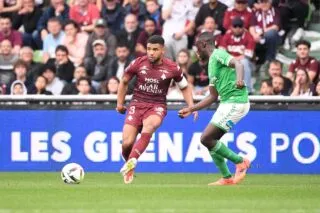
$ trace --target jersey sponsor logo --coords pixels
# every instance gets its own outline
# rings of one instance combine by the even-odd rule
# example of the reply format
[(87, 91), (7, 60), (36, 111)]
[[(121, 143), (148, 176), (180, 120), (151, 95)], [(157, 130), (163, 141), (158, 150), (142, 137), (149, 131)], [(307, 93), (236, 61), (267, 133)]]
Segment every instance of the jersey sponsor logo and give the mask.
[(163, 90), (159, 88), (160, 87), (156, 84), (151, 84), (149, 85), (145, 84), (143, 85), (139, 85), (139, 90), (142, 91), (155, 94), (162, 94), (163, 92)]
[(145, 78), (145, 82), (148, 83), (154, 83), (159, 84), (160, 83), (158, 79), (152, 78)]
[(240, 54), (244, 54), (245, 46), (246, 45), (228, 45), (227, 48), (229, 52), (239, 53)]
[(160, 68), (159, 72), (167, 74), (169, 73), (167, 70), (161, 69)]

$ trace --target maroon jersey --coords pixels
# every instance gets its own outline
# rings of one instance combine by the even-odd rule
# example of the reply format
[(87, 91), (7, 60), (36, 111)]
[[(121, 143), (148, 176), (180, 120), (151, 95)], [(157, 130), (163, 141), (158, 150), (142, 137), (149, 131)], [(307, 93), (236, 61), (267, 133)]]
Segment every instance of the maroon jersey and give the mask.
[(263, 31), (267, 28), (272, 26), (273, 25), (277, 25), (280, 29), (280, 14), (278, 10), (276, 8), (272, 7), (267, 11), (258, 10), (254, 12), (253, 17), (252, 15), (251, 25), (256, 27), (256, 31)]
[(240, 17), (242, 20), (244, 24), (244, 28), (249, 29), (251, 20), (253, 15), (252, 10), (248, 7), (247, 9), (243, 11), (239, 11), (234, 8), (230, 8), (226, 11), (224, 16), (223, 27), (227, 30), (231, 28), (232, 24), (232, 20), (237, 17)]
[(241, 37), (235, 37), (232, 33), (228, 33), (224, 35), (223, 39), (221, 41), (220, 46), (225, 49), (233, 56), (237, 57), (241, 55), (244, 55), (252, 59), (255, 47), (255, 42), (253, 38), (249, 32), (245, 31)]
[(135, 75), (137, 79), (135, 85), (132, 99), (139, 102), (143, 102), (159, 104), (166, 104), (166, 97), (171, 80), (174, 79), (175, 82), (180, 82), (183, 78), (183, 73), (177, 64), (169, 59), (163, 58), (162, 63), (158, 65), (150, 63), (146, 55), (135, 60), (126, 68), (125, 73), (130, 79)]
[[(294, 73), (299, 69), (303, 69), (307, 71), (307, 72), (312, 71), (310, 72), (315, 72), (317, 77), (319, 75), (319, 71), (320, 67), (319, 63), (315, 58), (311, 57), (310, 56), (306, 64), (301, 64), (299, 59), (298, 58), (290, 64), (289, 69), (288, 71)], [(314, 80), (314, 82), (316, 82), (318, 78), (316, 77)]]

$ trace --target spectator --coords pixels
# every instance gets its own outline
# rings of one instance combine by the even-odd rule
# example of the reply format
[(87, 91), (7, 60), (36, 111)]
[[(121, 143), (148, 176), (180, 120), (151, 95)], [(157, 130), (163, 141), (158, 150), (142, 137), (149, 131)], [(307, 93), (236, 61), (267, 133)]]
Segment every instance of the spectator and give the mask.
[(94, 32), (89, 36), (88, 41), (86, 45), (85, 62), (86, 64), (86, 61), (91, 61), (93, 57), (93, 50), (92, 43), (96, 40), (100, 39), (104, 40), (108, 48), (106, 50), (107, 52), (105, 53), (111, 57), (113, 57), (115, 54), (115, 50), (117, 42), (117, 41), (116, 37), (112, 34), (108, 28), (107, 29), (106, 22), (102, 19), (98, 19), (95, 24)]
[(163, 4), (162, 13), (162, 17), (165, 21), (163, 26), (163, 30), (162, 35), (165, 38), (166, 56), (174, 60), (178, 52), (182, 49), (187, 48), (188, 45), (187, 32), (190, 32), (194, 27), (194, 18), (196, 18), (192, 16), (192, 1), (188, 0), (174, 1), (176, 0), (164, 0)]
[(223, 22), (224, 14), (227, 9), (227, 6), (222, 3), (218, 2), (218, 0), (209, 0), (209, 3), (207, 3), (201, 6), (200, 9), (195, 18), (195, 24), (197, 31), (201, 31), (203, 27), (204, 22), (206, 18), (206, 17), (210, 16), (214, 18), (218, 27), (216, 28), (223, 32)]
[(0, 1), (0, 9), (1, 7), (0, 13), (5, 16), (12, 18), (14, 18), (20, 9), (21, 9), (23, 2), (22, 0), (4, 0)]
[(254, 40), (248, 31), (246, 31), (244, 27), (244, 23), (240, 17), (237, 17), (232, 20), (231, 32), (225, 34), (221, 42), (221, 47), (225, 49), (233, 56), (237, 59), (241, 61), (244, 66), (244, 81), (247, 86), (249, 93), (252, 92), (252, 82), (251, 80), (252, 76), (252, 72), (253, 66), (251, 62), (254, 54), (255, 44)]
[[(100, 13), (102, 8), (103, 2), (103, 0), (89, 0), (89, 3), (94, 4), (98, 9)], [(80, 3), (76, 0), (70, 0), (68, 1), (70, 6), (70, 7), (76, 5), (77, 5)]]
[(56, 57), (48, 60), (47, 64), (56, 68), (56, 76), (60, 78), (59, 79), (64, 81), (68, 83), (70, 83), (72, 82), (74, 69), (75, 68), (73, 64), (69, 59), (68, 54), (68, 50), (65, 46), (61, 45), (60, 45), (56, 48), (55, 55), (56, 53)]
[(146, 18), (144, 25), (144, 31), (140, 32), (135, 49), (136, 52), (135, 53), (136, 57), (138, 57), (142, 56), (146, 54), (147, 42), (148, 38), (153, 35), (161, 35), (161, 31), (156, 28), (156, 23), (154, 19), (150, 18)]
[(95, 40), (92, 45), (93, 47), (94, 57), (92, 61), (88, 61), (85, 65), (87, 71), (93, 82), (93, 88), (98, 89), (101, 82), (107, 79), (108, 73), (108, 69), (110, 61), (110, 56), (109, 58), (107, 54), (106, 56), (106, 48), (107, 48), (106, 44), (104, 40)]
[(296, 19), (295, 23), (297, 28), (296, 27), (295, 33), (291, 38), (292, 43), (296, 42), (296, 41), (300, 40), (303, 34), (303, 30), (306, 18), (307, 18), (309, 11), (309, 9), (308, 0), (280, 0), (279, 7), (281, 19), (280, 17), (282, 29), (283, 28), (286, 32), (289, 32), (292, 26), (292, 24), (290, 24), (290, 19)]
[(56, 69), (54, 66), (47, 64), (44, 67), (42, 75), (48, 80), (48, 85), (47, 83), (46, 90), (47, 90), (51, 92), (55, 95), (60, 95), (62, 90), (64, 86), (64, 83), (57, 77), (56, 76)]
[(221, 31), (217, 30), (217, 27), (214, 19), (210, 16), (206, 17), (202, 28), (198, 33), (198, 34), (195, 40), (196, 41), (198, 36), (202, 33), (204, 32), (208, 32), (212, 33), (215, 37), (215, 44), (218, 48), (220, 46), (221, 40), (223, 36), (221, 35)]
[(8, 84), (13, 77), (13, 75), (12, 71), (15, 63), (18, 59), (18, 57), (17, 55), (12, 53), (12, 46), (10, 41), (8, 40), (3, 40), (0, 45), (1, 54), (0, 55), (0, 83), (4, 84)]
[(162, 30), (162, 26), (164, 22), (164, 20), (162, 19), (160, 6), (158, 2), (158, 0), (146, 0), (145, 2), (147, 13), (148, 16), (154, 20), (155, 20), (156, 24), (156, 28), (159, 30)]
[(77, 81), (77, 90), (79, 91), (78, 95), (88, 95), (90, 94), (91, 86), (91, 82), (89, 78), (87, 77), (80, 77)]
[(176, 61), (180, 68), (186, 77), (187, 75), (188, 77), (188, 71), (191, 64), (191, 60), (189, 51), (186, 49), (181, 49), (178, 54), (176, 58), (177, 58), (177, 61)]
[[(87, 72), (84, 66), (79, 66), (75, 68), (74, 73), (74, 77), (72, 81), (72, 83), (69, 83), (65, 85), (61, 93), (61, 94), (66, 95), (74, 95), (79, 93), (78, 88), (77, 90), (76, 82), (82, 77), (88, 77)], [(96, 93), (94, 89), (91, 86), (91, 90), (90, 92), (91, 94), (95, 94)]]
[(64, 31), (62, 31), (62, 27), (61, 23), (59, 19), (55, 17), (51, 18), (50, 18), (47, 25), (48, 25), (48, 29), (49, 33), (46, 37), (43, 42), (43, 61), (46, 63), (49, 59), (50, 58), (55, 58), (55, 53), (57, 46), (61, 45), (64, 39), (65, 35)]
[(28, 65), (28, 69), (27, 74), (28, 78), (36, 80), (35, 79), (35, 77), (39, 75), (40, 75), (41, 70), (42, 66), (43, 65), (39, 63), (34, 61), (33, 58), (33, 51), (30, 47), (26, 46), (21, 48), (19, 56), (19, 59), (23, 61)]
[(43, 76), (41, 75), (37, 77), (35, 82), (33, 86), (28, 90), (28, 94), (47, 95), (52, 95), (52, 92), (46, 90), (46, 87), (48, 83), (48, 80)]
[(270, 63), (268, 71), (270, 77), (269, 79), (271, 82), (273, 78), (276, 77), (282, 77), (284, 81), (284, 85), (283, 92), (284, 95), (289, 95), (291, 91), (292, 87), (292, 82), (291, 80), (287, 78), (282, 75), (282, 65), (280, 61), (274, 60)]
[(13, 27), (16, 31), (17, 30), (22, 26), (23, 26), (24, 32), (22, 35), (23, 42), (24, 46), (29, 46), (36, 50), (37, 46), (37, 43), (40, 42), (35, 39), (40, 39), (38, 38), (36, 28), (37, 22), (40, 18), (42, 14), (42, 10), (35, 5), (35, 0), (22, 0), (23, 4), (22, 3), (22, 7), (18, 12), (18, 14), (14, 17), (13, 22)]
[(100, 12), (98, 8), (95, 4), (91, 4), (89, 0), (77, 0), (78, 5), (75, 5), (71, 6), (69, 14), (70, 19), (74, 20), (76, 22), (81, 26), (81, 31), (89, 32), (89, 33), (93, 31), (96, 20), (100, 18)]
[[(50, 18), (57, 17), (61, 22), (63, 25), (69, 18), (69, 7), (65, 2), (65, 0), (50, 0), (50, 5), (43, 13), (37, 24), (37, 30), (38, 36), (42, 36), (41, 37), (42, 42), (46, 37), (48, 35), (47, 24)], [(38, 48), (42, 49), (42, 43)]]
[(18, 80), (17, 80), (13, 82), (10, 87), (11, 95), (26, 95), (27, 93), (27, 89), (25, 85), (23, 84), (24, 83)]
[(118, 91), (118, 86), (119, 88), (120, 80), (116, 77), (114, 76), (110, 78), (106, 81), (102, 83), (101, 90), (100, 89), (101, 94), (111, 94), (116, 95)]
[(17, 31), (12, 29), (12, 23), (9, 17), (0, 17), (0, 42), (1, 42), (6, 39), (10, 41), (10, 42), (13, 47), (12, 51), (14, 54), (18, 54), (22, 45), (22, 37), (21, 33)]
[(311, 81), (307, 71), (303, 69), (298, 69), (295, 74), (294, 82), (294, 86), (293, 91), (291, 94), (291, 96), (312, 96), (314, 91), (314, 86)]
[(146, 8), (144, 3), (139, 0), (130, 0), (129, 3), (125, 7), (126, 14), (134, 14), (136, 16), (139, 23), (139, 27), (142, 28), (143, 28), (143, 26), (144, 20), (147, 14)]
[(64, 29), (65, 33), (65, 37), (63, 41), (63, 46), (64, 44), (67, 48), (69, 53), (69, 57), (72, 62), (73, 62), (75, 66), (77, 66), (83, 63), (84, 58), (85, 54), (85, 47), (88, 39), (88, 35), (85, 33), (80, 32), (80, 28), (78, 24), (74, 21), (70, 20), (65, 24)]
[(191, 64), (188, 71), (188, 81), (193, 88), (193, 90), (194, 94), (199, 95), (206, 95), (206, 92), (207, 94), (209, 88), (208, 67), (208, 60), (200, 60), (202, 61), (197, 61)]
[(279, 76), (274, 76), (276, 77), (272, 78), (272, 82), (273, 92), (274, 95), (285, 95), (284, 92), (284, 80), (283, 78)]
[(136, 16), (132, 14), (128, 14), (125, 18), (124, 29), (118, 32), (117, 37), (117, 42), (123, 42), (127, 43), (131, 54), (133, 54), (135, 50), (135, 47), (137, 39), (141, 31), (138, 26), (138, 22)]
[(236, 17), (240, 17), (242, 20), (244, 24), (244, 28), (248, 30), (250, 25), (251, 20), (253, 15), (251, 10), (248, 6), (248, 0), (236, 0), (234, 8), (228, 8), (224, 15), (223, 26), (226, 31), (230, 30), (232, 26), (232, 20), (236, 18)]
[(275, 59), (278, 44), (280, 44), (280, 38), (278, 33), (280, 26), (280, 16), (279, 11), (271, 5), (272, 0), (259, 0), (259, 5), (260, 9), (256, 10), (254, 13), (250, 29), (250, 32), (254, 39), (258, 45), (258, 49), (260, 46), (260, 52), (256, 54), (258, 55), (259, 59), (258, 63), (262, 65), (265, 61), (269, 62)]
[(316, 85), (315, 91), (314, 95), (316, 96), (320, 96), (320, 80), (319, 80)]
[(297, 70), (302, 69), (307, 71), (308, 73), (309, 78), (312, 82), (316, 83), (318, 79), (319, 71), (320, 67), (319, 63), (315, 58), (310, 56), (310, 49), (311, 45), (309, 41), (304, 40), (300, 40), (300, 41), (296, 43), (297, 52), (296, 55), (297, 55), (296, 60), (291, 63), (289, 67), (289, 69), (287, 73), (287, 77), (293, 81), (293, 77)]
[(102, 14), (103, 19), (107, 21), (108, 28), (110, 29), (113, 34), (117, 34), (121, 29), (123, 26), (125, 14), (126, 13), (124, 8), (122, 7), (120, 3), (117, 3), (117, 0), (103, 0), (104, 4), (103, 5), (101, 14)]
[(132, 60), (132, 56), (131, 58), (130, 53), (128, 46), (124, 43), (119, 43), (116, 49), (116, 57), (112, 59), (110, 63), (110, 67), (108, 73), (108, 78), (115, 76), (119, 79), (121, 79), (123, 75), (125, 68), (129, 65)]
[[(19, 60), (14, 64), (13, 75), (14, 75), (12, 79), (11, 78), (11, 83), (8, 84), (11, 85), (12, 85), (12, 82), (18, 80), (24, 84), (27, 89), (31, 88), (31, 87), (33, 83), (33, 79), (27, 76), (28, 66), (24, 61), (20, 60)], [(9, 90), (6, 92), (9, 94), (12, 92)], [(10, 88), (9, 86), (8, 88)]]
[(263, 80), (261, 83), (260, 91), (260, 95), (273, 95), (273, 92), (272, 81), (268, 80)]

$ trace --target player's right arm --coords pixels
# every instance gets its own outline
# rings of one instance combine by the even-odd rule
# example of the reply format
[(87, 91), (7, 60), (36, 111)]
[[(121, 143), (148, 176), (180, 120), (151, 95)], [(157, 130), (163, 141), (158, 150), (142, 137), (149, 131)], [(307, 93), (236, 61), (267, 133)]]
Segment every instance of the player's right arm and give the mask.
[(118, 88), (117, 98), (117, 102), (116, 111), (122, 114), (123, 114), (126, 112), (125, 101), (125, 97), (127, 93), (129, 83), (133, 76), (136, 75), (137, 67), (137, 62), (136, 60), (132, 62), (131, 63), (128, 67), (127, 67), (121, 80)]
[(210, 85), (209, 88), (210, 94), (205, 98), (193, 106), (184, 108), (179, 111), (178, 113), (180, 117), (186, 117), (192, 113), (192, 112), (201, 110), (202, 109), (208, 107), (218, 99), (218, 93), (214, 86)]

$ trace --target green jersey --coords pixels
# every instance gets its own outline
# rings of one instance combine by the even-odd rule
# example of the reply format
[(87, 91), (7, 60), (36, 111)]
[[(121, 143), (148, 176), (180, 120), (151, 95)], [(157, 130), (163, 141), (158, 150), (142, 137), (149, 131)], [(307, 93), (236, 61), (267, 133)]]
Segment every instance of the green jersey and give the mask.
[(236, 86), (236, 72), (234, 68), (229, 68), (229, 62), (233, 57), (224, 50), (222, 49), (215, 49), (211, 55), (209, 61), (208, 72), (209, 78), (209, 82), (210, 86), (214, 86), (220, 95), (220, 99), (221, 103), (248, 103), (248, 91), (246, 87), (239, 89)]

